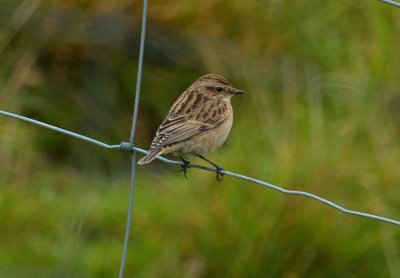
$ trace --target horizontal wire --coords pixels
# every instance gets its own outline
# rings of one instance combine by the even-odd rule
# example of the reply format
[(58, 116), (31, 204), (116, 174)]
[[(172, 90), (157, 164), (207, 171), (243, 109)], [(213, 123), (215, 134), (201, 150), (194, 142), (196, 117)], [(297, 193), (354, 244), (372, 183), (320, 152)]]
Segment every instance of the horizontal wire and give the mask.
[(19, 115), (1, 110), (0, 109), (0, 114), (6, 116), (14, 118), (32, 123), (52, 130), (71, 136), (100, 146), (106, 148), (111, 149), (115, 149), (119, 148), (119, 145), (109, 145), (97, 140), (93, 139), (89, 137), (78, 134), (58, 127), (41, 122), (30, 118)]
[(393, 1), (389, 0), (377, 0), (385, 3), (386, 3), (390, 5), (397, 6), (395, 7), (400, 7), (400, 2)]
[[(291, 190), (284, 189), (269, 183), (253, 178), (247, 176), (224, 170), (219, 171), (223, 174), (255, 183), (286, 194), (293, 195), (298, 195), (308, 197), (314, 199), (334, 208), (344, 213), (359, 216), (373, 219), (389, 223), (400, 226), (400, 222), (392, 219), (371, 214), (361, 212), (344, 208), (330, 201), (323, 198), (307, 192)], [(165, 157), (158, 156), (157, 159), (170, 164), (180, 165), (184, 164), (180, 161), (172, 160), (164, 158)], [(188, 165), (189, 167), (201, 169), (216, 172), (216, 169), (200, 165), (193, 164), (189, 163)], [(145, 154), (149, 153), (147, 151), (134, 147), (135, 151), (137, 151)]]
[[(344, 208), (330, 201), (323, 198), (307, 192), (292, 190), (288, 190), (260, 180), (243, 175), (228, 171), (222, 169), (221, 173), (230, 176), (248, 181), (267, 187), (285, 194), (305, 196), (314, 199), (338, 210), (344, 213), (358, 216), (373, 219), (380, 221), (389, 223), (400, 226), (400, 221), (372, 214), (351, 210)], [(0, 114), (22, 120), (48, 128), (98, 145), (110, 149), (117, 149), (121, 145), (109, 145), (85, 136), (63, 129), (38, 121), (12, 113), (0, 110)], [(171, 160), (158, 155), (157, 159), (166, 163), (176, 165), (183, 165), (182, 161)], [(190, 167), (210, 171), (215, 173), (217, 169), (195, 164), (189, 164)], [(139, 148), (132, 145), (132, 151), (136, 151), (145, 154), (149, 153), (147, 151)]]

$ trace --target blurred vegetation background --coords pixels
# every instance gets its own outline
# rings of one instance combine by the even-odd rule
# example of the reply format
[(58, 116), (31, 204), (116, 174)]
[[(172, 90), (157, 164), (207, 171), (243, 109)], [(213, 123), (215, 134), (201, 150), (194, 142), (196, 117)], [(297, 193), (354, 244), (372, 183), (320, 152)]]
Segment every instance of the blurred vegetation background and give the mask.
[[(151, 0), (149, 6), (142, 90), (136, 146), (147, 148), (157, 127), (178, 95), (202, 74), (211, 72), (223, 75), (236, 87), (245, 90), (248, 94), (233, 98), (235, 117), (233, 129), (227, 143), (209, 158), (229, 170), (255, 177), (286, 188), (311, 192), (348, 208), (400, 219), (400, 54), (400, 9), (373, 0), (355, 1), (222, 0), (194, 1), (190, 0), (170, 1)], [(155, 162), (138, 170), (131, 238), (125, 277), (400, 277), (400, 229), (395, 226), (344, 214), (310, 199), (284, 195), (256, 185), (229, 177), (218, 183), (213, 173), (190, 169), (186, 181), (176, 166)], [(131, 156), (100, 147), (10, 118), (0, 117), (0, 277), (115, 277), (119, 271), (128, 203)], [(127, 140), (130, 132), (138, 55), (141, 2), (122, 0), (0, 0), (0, 109), (24, 115), (112, 144)]]

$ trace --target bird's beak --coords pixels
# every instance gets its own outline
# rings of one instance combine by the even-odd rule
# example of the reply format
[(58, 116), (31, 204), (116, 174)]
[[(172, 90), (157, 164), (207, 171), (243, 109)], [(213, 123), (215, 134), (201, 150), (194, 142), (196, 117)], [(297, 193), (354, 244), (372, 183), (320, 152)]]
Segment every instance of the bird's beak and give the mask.
[(244, 94), (245, 92), (241, 90), (235, 88), (230, 92), (233, 94)]

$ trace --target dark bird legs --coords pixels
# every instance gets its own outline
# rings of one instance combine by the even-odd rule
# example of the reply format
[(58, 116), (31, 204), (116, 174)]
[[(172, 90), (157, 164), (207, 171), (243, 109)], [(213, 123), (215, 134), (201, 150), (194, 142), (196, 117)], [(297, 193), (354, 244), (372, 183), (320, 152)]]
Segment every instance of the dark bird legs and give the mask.
[(190, 168), (191, 168), (190, 163), (190, 161), (186, 160), (181, 156), (179, 156), (183, 163), (181, 166), (182, 168), (178, 171), (181, 172), (183, 171), (184, 175), (185, 178), (187, 179), (186, 173), (187, 175), (187, 169)]
[[(222, 181), (224, 175), (220, 172), (225, 169), (224, 168), (207, 159), (201, 155), (196, 155), (200, 158), (213, 165), (216, 169), (217, 176), (216, 174), (217, 181)], [(186, 160), (181, 156), (180, 157), (181, 161), (182, 159), (183, 164), (181, 165), (182, 169), (178, 172), (182, 172), (182, 170), (186, 179), (187, 179), (186, 173), (188, 168), (192, 168), (190, 166), (190, 161)]]
[(220, 172), (225, 169), (224, 168), (207, 159), (201, 155), (198, 155), (198, 157), (204, 160), (213, 165), (216, 169), (216, 170), (217, 176), (216, 174), (217, 181), (222, 181), (224, 175)]

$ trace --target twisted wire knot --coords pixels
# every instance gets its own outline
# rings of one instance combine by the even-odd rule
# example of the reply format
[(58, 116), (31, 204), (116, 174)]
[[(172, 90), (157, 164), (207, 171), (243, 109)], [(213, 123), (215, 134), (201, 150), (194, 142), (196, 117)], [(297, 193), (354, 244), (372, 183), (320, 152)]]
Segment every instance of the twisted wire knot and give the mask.
[(133, 152), (134, 150), (134, 145), (130, 143), (126, 142), (121, 142), (119, 147), (118, 150), (120, 152)]

